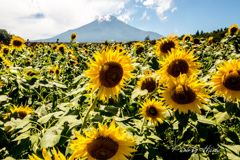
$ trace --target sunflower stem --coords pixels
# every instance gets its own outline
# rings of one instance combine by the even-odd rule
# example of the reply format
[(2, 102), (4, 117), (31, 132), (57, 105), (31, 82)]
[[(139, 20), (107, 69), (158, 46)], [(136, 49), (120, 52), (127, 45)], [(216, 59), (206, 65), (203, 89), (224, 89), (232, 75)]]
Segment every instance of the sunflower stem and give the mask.
[(88, 110), (84, 118), (81, 129), (80, 134), (84, 133), (83, 132), (84, 127), (85, 127), (88, 116), (90, 112), (94, 107), (95, 106), (98, 99), (97, 96), (94, 100), (94, 101), (91, 106)]
[(145, 100), (149, 98), (155, 93), (156, 93), (156, 91), (161, 87), (157, 87), (156, 89), (145, 98)]

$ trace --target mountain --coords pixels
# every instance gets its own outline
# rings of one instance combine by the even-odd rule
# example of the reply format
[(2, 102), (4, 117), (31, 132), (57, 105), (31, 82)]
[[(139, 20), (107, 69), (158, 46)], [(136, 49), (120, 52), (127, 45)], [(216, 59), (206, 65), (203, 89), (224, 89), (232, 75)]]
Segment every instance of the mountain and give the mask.
[(131, 41), (144, 41), (144, 40), (148, 35), (150, 39), (151, 40), (156, 39), (160, 39), (161, 35), (157, 33), (149, 31), (144, 31), (131, 26), (119, 20), (115, 17), (114, 16), (110, 16), (110, 17), (106, 19), (96, 20), (90, 23), (78, 28), (64, 32), (51, 38), (45, 39), (35, 40), (35, 42), (56, 42), (57, 39), (59, 39), (59, 42), (70, 42), (70, 35), (75, 32), (78, 35), (75, 41), (76, 42), (104, 42), (105, 40), (110, 41), (126, 42)]

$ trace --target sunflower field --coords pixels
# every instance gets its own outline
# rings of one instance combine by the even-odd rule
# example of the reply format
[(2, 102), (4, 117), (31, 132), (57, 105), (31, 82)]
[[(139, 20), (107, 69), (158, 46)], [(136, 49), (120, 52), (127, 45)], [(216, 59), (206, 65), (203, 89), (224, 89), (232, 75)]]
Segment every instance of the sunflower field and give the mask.
[(213, 37), (205, 38), (194, 38), (190, 35), (186, 35), (181, 39), (173, 34), (155, 41), (134, 42), (120, 43), (116, 42), (95, 44), (89, 43), (82, 44), (75, 42), (75, 38), (80, 35), (73, 33), (70, 37), (70, 43), (53, 44), (41, 43), (32, 45), (28, 44), (21, 37), (13, 36), (9, 45), (0, 44), (0, 159), (9, 160), (22, 159), (41, 160), (67, 160), (81, 159), (98, 160), (121, 160), (125, 159), (138, 160), (173, 160), (177, 159), (186, 160), (208, 160), (217, 159), (226, 160), (230, 159), (235, 160), (240, 159), (240, 108), (239, 104), (240, 94), (240, 37), (238, 25), (232, 25), (223, 39), (217, 43), (213, 42)]

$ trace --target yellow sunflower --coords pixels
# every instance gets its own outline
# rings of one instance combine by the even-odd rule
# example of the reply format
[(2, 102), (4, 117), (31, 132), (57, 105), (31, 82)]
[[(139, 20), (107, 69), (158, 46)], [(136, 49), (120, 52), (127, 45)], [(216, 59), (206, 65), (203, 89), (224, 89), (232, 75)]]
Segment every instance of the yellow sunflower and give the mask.
[(69, 55), (73, 55), (74, 51), (72, 49), (68, 49), (67, 54)]
[(188, 113), (188, 111), (194, 112), (201, 113), (201, 112), (199, 108), (200, 107), (204, 109), (206, 108), (201, 104), (203, 103), (207, 104), (207, 102), (203, 99), (206, 98), (211, 98), (208, 94), (208, 93), (204, 91), (205, 84), (202, 82), (197, 81), (197, 76), (193, 75), (189, 77), (185, 74), (180, 74), (179, 77), (175, 78), (171, 78), (170, 82), (166, 87), (166, 88), (162, 93), (163, 101), (165, 101), (165, 105), (169, 107), (170, 108), (174, 109), (174, 111), (178, 109), (179, 113), (183, 112), (184, 114)]
[(78, 34), (74, 33), (70, 36), (71, 41), (74, 41), (76, 39), (77, 35)]
[(3, 118), (6, 119), (7, 119), (9, 115), (14, 113), (18, 113), (19, 115), (22, 119), (26, 116), (31, 113), (34, 113), (33, 109), (27, 106), (25, 107), (24, 108), (22, 104), (20, 107), (15, 107), (17, 106), (13, 105), (14, 109), (10, 109), (11, 113), (5, 114), (7, 115)]
[(8, 68), (11, 68), (12, 66), (12, 65), (11, 61), (8, 60), (3, 57), (1, 57), (4, 63), (4, 66)]
[(53, 67), (49, 67), (49, 69), (48, 73), (50, 74), (54, 74), (55, 70), (55, 69), (54, 65)]
[(209, 37), (207, 43), (206, 41), (206, 45), (210, 46), (213, 42), (213, 37), (211, 37), (213, 36)]
[(93, 55), (96, 61), (93, 61), (93, 60), (89, 58), (90, 62), (86, 64), (91, 68), (89, 70), (85, 71), (85, 76), (89, 77), (91, 79), (89, 82), (90, 84), (87, 89), (91, 89), (92, 93), (97, 89), (99, 88), (99, 90), (97, 94), (97, 97), (105, 102), (109, 100), (110, 96), (115, 100), (119, 99), (118, 98), (118, 92), (120, 91), (124, 84), (126, 79), (134, 77), (131, 72), (134, 69), (132, 65), (131, 66), (132, 61), (130, 57), (130, 56), (123, 55), (123, 52), (119, 52), (119, 50), (115, 50), (113, 53), (112, 47), (110, 50), (106, 49), (101, 55), (98, 51)]
[(163, 114), (166, 110), (164, 106), (163, 108), (163, 103), (160, 101), (153, 99), (154, 100), (147, 99), (144, 103), (140, 104), (142, 108), (140, 109), (141, 111), (142, 117), (143, 117), (148, 120), (152, 123), (153, 123), (157, 126), (158, 126), (158, 122), (162, 124), (165, 117)]
[(230, 28), (229, 26), (228, 33), (230, 35), (238, 34), (239, 31), (238, 26), (239, 25), (236, 24), (232, 25)]
[(144, 44), (140, 41), (135, 43), (134, 44), (134, 49), (137, 49), (139, 47), (144, 47)]
[(153, 75), (152, 77), (152, 71), (150, 70), (146, 71), (145, 70), (145, 74), (144, 78), (140, 79), (137, 83), (138, 87), (136, 88), (141, 88), (141, 90), (147, 89), (148, 91), (148, 93), (152, 93), (157, 87), (158, 86), (157, 81)]
[(12, 40), (11, 38), (10, 45), (11, 45), (13, 49), (23, 49), (21, 48), (25, 47), (25, 40), (20, 37), (13, 35), (12, 36)]
[(178, 39), (177, 41), (178, 37), (176, 35), (173, 34), (169, 35), (165, 38), (160, 40), (161, 41), (157, 40), (155, 46), (154, 44), (155, 52), (158, 56), (162, 57), (162, 58), (167, 56), (167, 54), (168, 56), (170, 51), (171, 53), (171, 49), (177, 49), (178, 47), (178, 41), (177, 43)]
[(4, 84), (1, 80), (0, 83), (0, 87), (4, 86), (5, 84), (5, 82)]
[(54, 72), (54, 74), (58, 77), (60, 77), (60, 70), (58, 65), (56, 65)]
[(2, 46), (1, 50), (4, 56), (9, 56), (10, 49), (8, 49), (10, 48), (6, 46)]
[(193, 37), (190, 35), (185, 35), (183, 38), (183, 42), (189, 42), (193, 41)]
[(58, 48), (58, 44), (56, 42), (52, 47), (53, 51), (56, 51)]
[(23, 75), (27, 76), (31, 76), (38, 75), (38, 72), (33, 70), (30, 70), (24, 73), (26, 74)]
[[(58, 154), (55, 148), (53, 146), (53, 151), (54, 159), (57, 160), (66, 160), (66, 158), (59, 150), (58, 148)], [(45, 147), (43, 147), (42, 154), (42, 155), (44, 159), (45, 160), (52, 160), (52, 159), (48, 153)], [(32, 160), (44, 160), (40, 158), (34, 154), (30, 155), (28, 154), (29, 159)]]
[(65, 53), (66, 48), (67, 48), (65, 44), (61, 43), (63, 44), (58, 45), (58, 46), (57, 50), (63, 54)]
[(169, 56), (164, 58), (163, 61), (158, 61), (161, 66), (160, 70), (156, 71), (163, 81), (168, 81), (171, 76), (176, 78), (181, 74), (187, 74), (187, 76), (192, 76), (190, 75), (198, 73), (199, 70), (197, 69), (201, 67), (201, 64), (198, 62), (193, 62), (198, 59), (198, 57), (194, 57), (193, 52), (195, 51), (189, 51), (177, 49), (176, 51), (174, 50), (172, 50)]
[(115, 120), (113, 119), (112, 123), (111, 123), (109, 128), (107, 130), (107, 124), (102, 125), (98, 122), (99, 130), (93, 128), (93, 132), (88, 132), (84, 131), (86, 135), (86, 137), (85, 137), (81, 135), (76, 132), (74, 132), (77, 139), (72, 141), (69, 148), (73, 150), (72, 159), (75, 158), (79, 158), (83, 159), (88, 158), (88, 160), (119, 160), (117, 159), (126, 160), (128, 159), (125, 156), (129, 157), (132, 156), (131, 152), (135, 152), (136, 150), (132, 148), (132, 147), (136, 145), (135, 140), (133, 137), (127, 137), (127, 133), (123, 133), (127, 130), (123, 129), (120, 129), (120, 126), (116, 127), (115, 124)]
[(212, 74), (213, 76), (210, 82), (212, 82), (214, 83), (209, 86), (213, 87), (213, 91), (217, 91), (215, 93), (219, 95), (224, 95), (228, 101), (233, 101), (233, 102), (237, 101), (238, 103), (240, 96), (240, 64), (239, 60), (234, 59), (232, 60), (231, 58), (230, 62), (226, 61), (223, 62), (223, 64), (219, 64), (217, 70), (218, 68), (218, 72)]

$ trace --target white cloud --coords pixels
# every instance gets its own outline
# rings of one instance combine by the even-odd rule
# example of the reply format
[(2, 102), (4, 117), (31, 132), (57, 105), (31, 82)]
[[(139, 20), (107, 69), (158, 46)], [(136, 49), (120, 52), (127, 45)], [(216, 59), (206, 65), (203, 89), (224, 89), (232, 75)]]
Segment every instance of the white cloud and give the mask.
[(142, 2), (144, 1), (142, 0), (134, 0), (137, 2), (135, 3)]
[(55, 35), (59, 34), (65, 31), (79, 27), (88, 23), (96, 19), (100, 16), (112, 14), (120, 14), (125, 15), (122, 12), (126, 3), (128, 3), (130, 0), (70, 0), (23, 0), (2, 0), (0, 7), (0, 16), (1, 28), (7, 30), (10, 34), (14, 34), (20, 36), (25, 39), (29, 39), (31, 40), (43, 38), (48, 38)]
[(143, 19), (149, 20), (150, 18), (150, 16), (147, 16), (147, 11), (145, 11), (142, 16), (142, 20)]
[(163, 21), (167, 19), (167, 15), (166, 17), (164, 13), (170, 9), (171, 9), (171, 8), (173, 4), (173, 0), (146, 0), (142, 3), (148, 8), (150, 8), (155, 10), (159, 18)]
[(171, 11), (172, 14), (176, 9), (177, 11), (177, 7), (174, 7)]
[(133, 21), (134, 18), (130, 18), (131, 15), (135, 13), (135, 10), (131, 9), (127, 10), (125, 10), (124, 14), (121, 15), (117, 17), (118, 19), (126, 23), (130, 22), (128, 21)]

